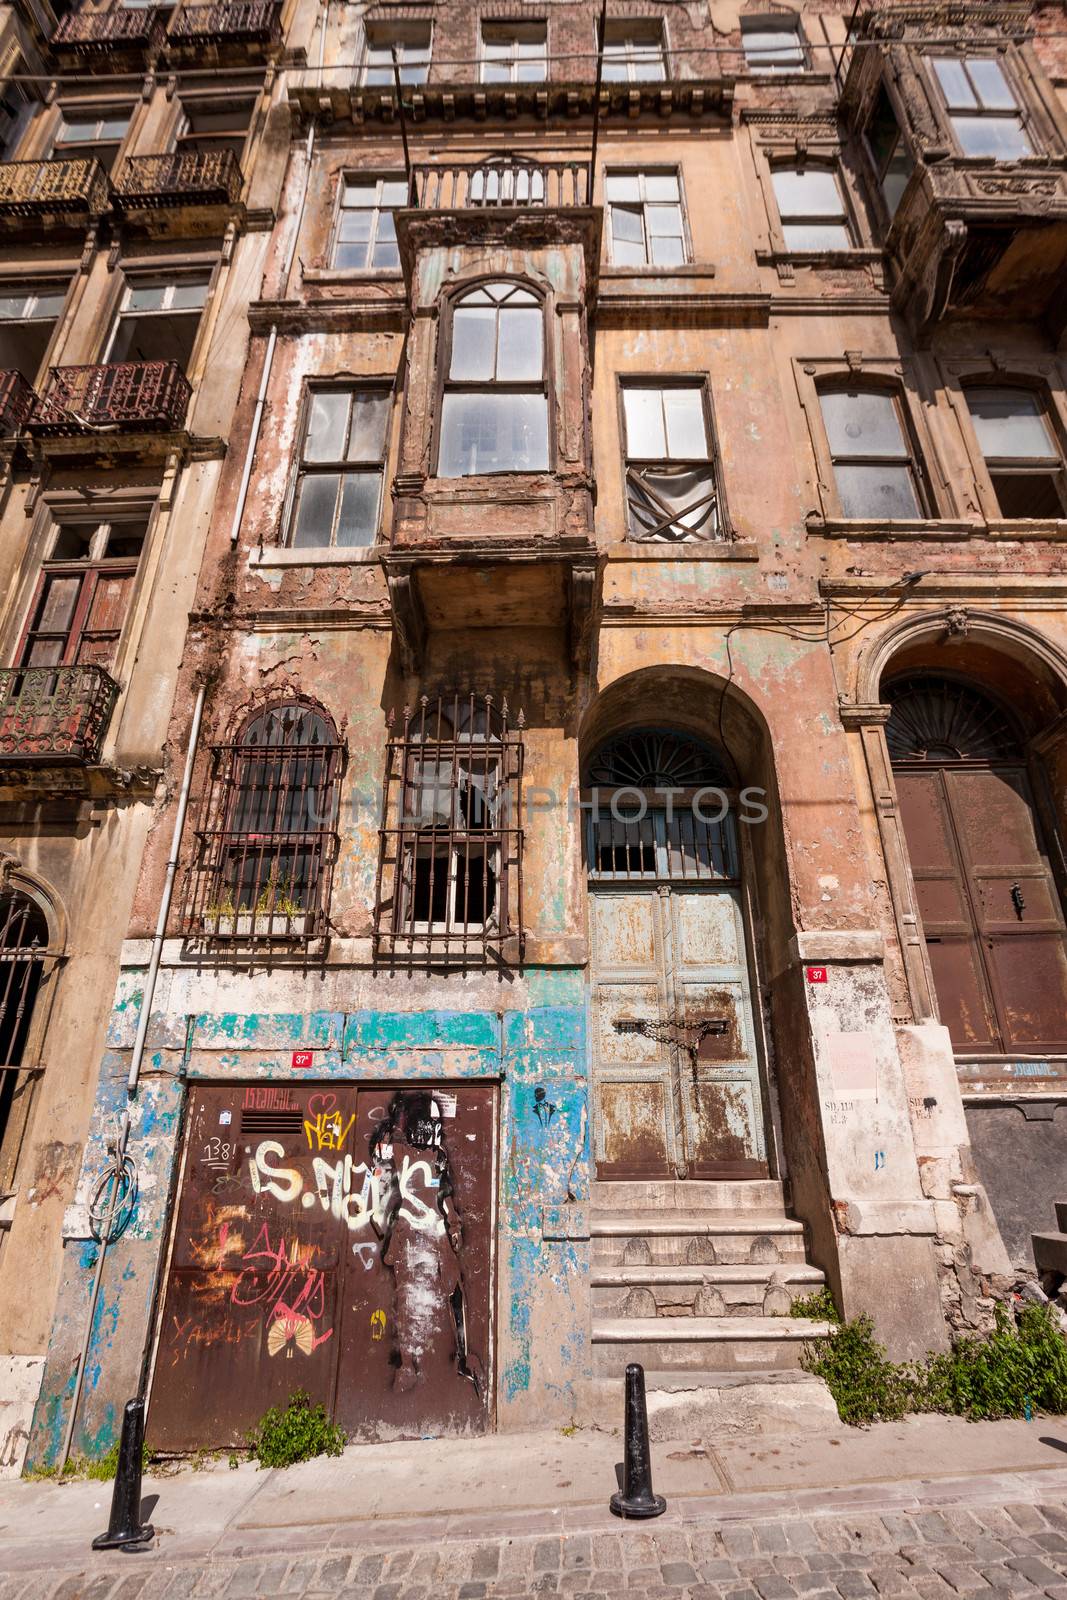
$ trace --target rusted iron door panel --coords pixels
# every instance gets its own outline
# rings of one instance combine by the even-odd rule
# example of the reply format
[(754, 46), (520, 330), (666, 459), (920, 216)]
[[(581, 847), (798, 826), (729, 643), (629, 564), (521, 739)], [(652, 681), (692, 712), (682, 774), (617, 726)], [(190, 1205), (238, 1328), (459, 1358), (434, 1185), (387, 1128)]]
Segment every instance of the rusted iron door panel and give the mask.
[(760, 1176), (767, 1174), (761, 1084), (749, 987), (741, 897), (737, 889), (684, 890), (672, 887), (665, 903), (669, 909), (675, 1014), (694, 1024), (717, 1017), (725, 1021), (725, 1032), (704, 1037), (694, 1061), (691, 1052), (678, 1051), (688, 1170), (693, 1177)]
[(157, 1352), (147, 1434), (152, 1449), (180, 1451), (243, 1444), (248, 1430), (269, 1406), (286, 1402), (294, 1389), (304, 1388), (314, 1400), (329, 1404), (334, 1384), (335, 1330), (344, 1265), (339, 1228), (319, 1205), (301, 1206), (300, 1199), (317, 1192), (305, 1127), (306, 1096), (288, 1090), (194, 1086), (185, 1167)]
[[(193, 1087), (185, 1168), (161, 1323), (148, 1422), (151, 1448), (178, 1451), (241, 1444), (264, 1410), (302, 1388), (350, 1425), (371, 1436), (418, 1435), (486, 1426), (491, 1379), (490, 1364), (495, 1089), (468, 1084), (432, 1097), (424, 1085), (396, 1088), (302, 1085)], [(415, 1347), (418, 1330), (412, 1308), (439, 1299), (446, 1285), (451, 1334)], [(404, 1240), (420, 1231), (407, 1225), (410, 1214), (422, 1218), (439, 1245), (435, 1266)], [(459, 1375), (455, 1307), (459, 1309), (477, 1383)], [(400, 1116), (400, 1140), (381, 1138), (391, 1109)], [(391, 1230), (398, 1243), (383, 1263), (381, 1243)], [(395, 1373), (405, 1373), (404, 1402), (398, 1406)], [(421, 1166), (410, 1171), (421, 1138)], [(444, 1232), (431, 1225), (435, 1209)]]
[(340, 1332), (336, 1418), (351, 1436), (380, 1439), (481, 1432), (488, 1426), (492, 1376), (490, 1310), (491, 1301), (496, 1090), (491, 1084), (432, 1092), (420, 1086), (359, 1091), (356, 1146), (367, 1153), (374, 1212), (370, 1222), (354, 1229)]
[(956, 839), (941, 771), (935, 767), (896, 770), (894, 774), (918, 905), (924, 929), (940, 1015), (956, 1048), (975, 1051), (1000, 1049), (994, 1006), (977, 937), (963, 863)]
[(973, 908), (1005, 1049), (1057, 1050), (1067, 1046), (1067, 938), (1062, 907), (1035, 812), (1028, 776), (1023, 769), (1001, 767), (985, 770), (945, 768), (944, 774), (953, 820), (966, 864)]
[(896, 770), (895, 778), (941, 1016), (957, 1049), (969, 1051), (1056, 1050), (1067, 1046), (1067, 930), (1024, 769), (1007, 767), (949, 766)]
[(671, 1014), (665, 967), (660, 893), (654, 888), (598, 891), (589, 895), (593, 984), (593, 1080), (595, 1157), (600, 1178), (673, 1177), (683, 1161), (677, 1086), (669, 1045), (635, 1032), (619, 1032), (615, 1023), (632, 1019), (659, 1019)]

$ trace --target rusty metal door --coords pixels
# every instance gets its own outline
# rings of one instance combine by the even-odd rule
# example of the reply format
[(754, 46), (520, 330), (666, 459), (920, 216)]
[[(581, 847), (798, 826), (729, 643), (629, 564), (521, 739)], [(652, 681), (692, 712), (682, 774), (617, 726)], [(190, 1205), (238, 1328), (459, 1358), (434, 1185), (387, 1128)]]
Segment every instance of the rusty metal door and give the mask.
[[(739, 890), (731, 887), (700, 888), (663, 884), (643, 888), (595, 886), (590, 896), (594, 1004), (593, 1029), (594, 1137), (598, 1176), (604, 1178), (759, 1176), (767, 1172), (761, 1095)], [(721, 1019), (723, 1031), (700, 1040), (700, 1023)]]
[(493, 1085), (287, 1086), (196, 1085), (192, 1090), (182, 1186), (159, 1331), (148, 1419), (148, 1440), (154, 1450), (179, 1451), (240, 1445), (268, 1406), (282, 1404), (299, 1388), (324, 1404), (353, 1437), (384, 1438), (483, 1430), (488, 1424), (492, 1381), (491, 1328), (496, 1092)]
[(1029, 780), (1023, 767), (955, 765), (895, 768), (895, 781), (941, 1016), (958, 1051), (1045, 1052), (1067, 1048), (1067, 928), (1033, 804)]

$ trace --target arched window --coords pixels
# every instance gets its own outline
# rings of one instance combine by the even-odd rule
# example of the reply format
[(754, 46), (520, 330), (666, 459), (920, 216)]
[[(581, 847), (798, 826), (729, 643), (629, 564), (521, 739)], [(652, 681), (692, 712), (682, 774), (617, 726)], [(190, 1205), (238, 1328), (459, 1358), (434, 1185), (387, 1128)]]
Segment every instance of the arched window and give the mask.
[(444, 479), (483, 474), (547, 471), (549, 464), (548, 418), (543, 303), (529, 288), (514, 282), (484, 283), (464, 294), (452, 307), (447, 375), (442, 403), (438, 475)]
[(918, 673), (891, 680), (881, 692), (891, 709), (886, 736), (940, 1015), (958, 1053), (995, 1054), (1067, 1049), (1067, 931), (1041, 819), (1035, 805), (1022, 742), (1009, 712), (980, 687), (946, 674)]
[(197, 832), (198, 859), (191, 877), (186, 932), (243, 940), (310, 938), (323, 931), (337, 842), (336, 809), (343, 750), (331, 721), (321, 710), (303, 703), (289, 702), (263, 709), (246, 722), (235, 743), (213, 747), (212, 776), (201, 825)]
[(585, 766), (584, 783), (588, 820), (588, 859), (591, 878), (601, 881), (663, 879), (690, 881), (737, 878), (738, 868), (735, 837), (730, 809), (732, 782), (723, 759), (708, 745), (692, 736), (667, 729), (643, 728), (615, 736), (600, 747)]
[(857, 385), (820, 388), (819, 397), (841, 514), (844, 518), (882, 521), (921, 519), (925, 514), (922, 478), (898, 395), (885, 388)]
[(11, 1189), (28, 1116), (34, 1062), (27, 1059), (34, 1004), (41, 981), (50, 936), (46, 917), (37, 902), (12, 886), (0, 887), (0, 1193)]
[(516, 728), (510, 724), (506, 703), (498, 710), (490, 697), (454, 694), (431, 701), (424, 696), (417, 712), (405, 712), (401, 730), (392, 729), (388, 748), (377, 915), (378, 946), (395, 954), (484, 954), (521, 929), (521, 784), (523, 755), (521, 713)]

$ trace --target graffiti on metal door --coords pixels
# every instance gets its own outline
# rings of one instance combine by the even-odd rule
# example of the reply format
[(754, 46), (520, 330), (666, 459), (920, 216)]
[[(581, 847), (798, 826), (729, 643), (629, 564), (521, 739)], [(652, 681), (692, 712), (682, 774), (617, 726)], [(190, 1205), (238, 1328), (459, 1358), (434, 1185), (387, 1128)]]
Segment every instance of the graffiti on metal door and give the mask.
[(269, 1404), (282, 1403), (299, 1387), (324, 1404), (351, 1433), (378, 1438), (484, 1428), (489, 1391), (494, 1093), (492, 1086), (305, 1089), (204, 1087), (195, 1089), (184, 1178), (160, 1330), (149, 1422), (149, 1441), (158, 1449), (189, 1449), (239, 1442)]

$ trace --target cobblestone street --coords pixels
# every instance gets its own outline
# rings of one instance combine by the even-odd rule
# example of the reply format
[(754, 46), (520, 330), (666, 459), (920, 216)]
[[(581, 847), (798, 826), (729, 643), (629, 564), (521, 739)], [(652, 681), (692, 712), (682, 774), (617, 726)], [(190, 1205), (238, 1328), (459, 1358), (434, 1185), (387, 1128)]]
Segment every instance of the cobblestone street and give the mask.
[(27, 1570), (0, 1581), (0, 1600), (196, 1600), (200, 1597), (288, 1597), (375, 1600), (515, 1600), (527, 1596), (561, 1594), (576, 1600), (608, 1600), (621, 1595), (656, 1600), (890, 1600), (941, 1600), (986, 1595), (1067, 1600), (1067, 1470), (1054, 1469), (1026, 1474), (989, 1474), (934, 1484), (916, 1483), (782, 1494), (778, 1514), (770, 1514), (774, 1497), (765, 1494), (672, 1502), (665, 1517), (652, 1524), (618, 1524), (591, 1506), (553, 1514), (574, 1527), (551, 1533), (549, 1514), (506, 1512), (495, 1518), (496, 1536), (453, 1538), (442, 1518), (437, 1536), (428, 1518), (410, 1525), (406, 1539), (380, 1524), (319, 1526), (258, 1534), (251, 1543), (190, 1559), (168, 1560), (165, 1548), (124, 1556), (89, 1556), (74, 1567)]

